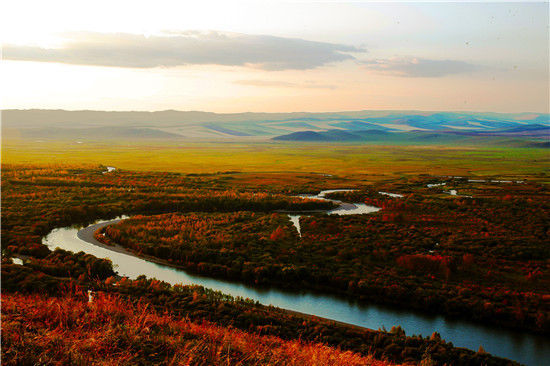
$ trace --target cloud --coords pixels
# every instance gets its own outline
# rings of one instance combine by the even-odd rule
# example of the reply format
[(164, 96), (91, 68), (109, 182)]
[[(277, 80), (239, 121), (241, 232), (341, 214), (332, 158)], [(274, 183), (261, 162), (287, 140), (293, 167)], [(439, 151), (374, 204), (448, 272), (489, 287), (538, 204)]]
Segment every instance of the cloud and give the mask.
[(346, 45), (264, 35), (252, 35), (232, 33), (187, 31), (166, 33), (162, 35), (150, 36), (122, 33), (98, 33), (88, 32), (68, 34), (68, 41), (60, 48), (43, 48), (31, 46), (4, 45), (3, 53), (4, 59), (46, 62), (58, 62), (72, 64), (105, 66), (139, 68), (168, 67), (193, 64), (207, 65), (248, 66), (268, 70), (296, 69), (300, 70), (311, 69), (331, 63), (356, 59), (348, 53), (366, 52), (364, 49)]
[(462, 61), (452, 60), (436, 60), (408, 57), (397, 57), (386, 59), (373, 59), (359, 62), (368, 68), (379, 72), (396, 76), (407, 77), (441, 77), (449, 75), (472, 72), (482, 68), (479, 66)]
[(295, 83), (282, 81), (264, 80), (238, 80), (233, 83), (241, 85), (261, 87), (280, 87), (295, 88), (318, 89), (336, 89), (336, 85), (322, 84), (318, 84), (314, 82), (300, 83)]

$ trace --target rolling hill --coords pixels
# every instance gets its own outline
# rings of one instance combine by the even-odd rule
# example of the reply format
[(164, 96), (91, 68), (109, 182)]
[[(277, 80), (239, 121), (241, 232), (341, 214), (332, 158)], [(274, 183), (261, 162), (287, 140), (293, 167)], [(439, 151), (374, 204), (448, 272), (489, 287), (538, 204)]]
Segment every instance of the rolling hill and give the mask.
[(2, 114), (2, 131), (4, 139), (22, 139), (87, 140), (91, 141), (119, 139), (153, 139), (195, 141), (221, 141), (233, 140), (256, 141), (364, 142), (375, 143), (455, 143), (486, 141), (498, 143), (510, 138), (520, 140), (527, 144), (543, 145), (550, 140), (550, 114), (533, 113), (513, 114), (462, 112), (380, 111), (353, 111), (326, 113), (245, 113), (223, 114), (193, 111), (125, 112), (95, 111), (33, 110), (4, 110)]

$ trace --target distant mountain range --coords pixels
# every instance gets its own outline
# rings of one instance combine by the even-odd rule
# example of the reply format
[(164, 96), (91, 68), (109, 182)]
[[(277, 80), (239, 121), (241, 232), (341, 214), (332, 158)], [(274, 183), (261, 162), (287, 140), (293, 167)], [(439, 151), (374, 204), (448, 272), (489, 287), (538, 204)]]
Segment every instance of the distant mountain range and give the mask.
[(550, 114), (532, 113), (509, 114), (493, 113), (459, 112), (381, 111), (366, 111), (323, 113), (249, 113), (221, 114), (194, 111), (124, 112), (46, 110), (3, 110), (2, 115), (2, 130), (4, 138), (41, 139), (77, 139), (82, 140), (131, 139), (155, 139), (215, 141), (224, 140), (258, 140), (320, 142), (410, 143), (462, 143), (488, 140), (501, 143), (522, 141), (529, 146), (542, 146), (550, 144)]
[(301, 131), (279, 136), (273, 138), (273, 140), (286, 141), (332, 141), (336, 142), (367, 141), (397, 141), (408, 142), (439, 139), (440, 140), (456, 141), (468, 137), (484, 137), (488, 136), (499, 137), (525, 137), (546, 139), (550, 139), (550, 126), (539, 124), (525, 125), (507, 129), (479, 130), (455, 130), (451, 129), (443, 130), (416, 130), (405, 132), (390, 132), (382, 130), (374, 129), (352, 131), (338, 130), (316, 131)]

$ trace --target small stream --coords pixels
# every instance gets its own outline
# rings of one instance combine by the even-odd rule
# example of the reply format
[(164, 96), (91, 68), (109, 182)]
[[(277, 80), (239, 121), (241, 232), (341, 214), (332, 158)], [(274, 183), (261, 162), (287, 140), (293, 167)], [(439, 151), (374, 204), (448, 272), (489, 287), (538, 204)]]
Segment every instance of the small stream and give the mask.
[[(380, 210), (380, 208), (374, 206), (370, 206), (363, 203), (347, 203), (340, 201), (326, 198), (326, 195), (335, 192), (346, 192), (355, 191), (355, 189), (335, 189), (331, 190), (324, 190), (316, 195), (305, 195), (307, 194), (296, 196), (302, 198), (326, 201), (332, 202), (338, 205), (336, 208), (326, 211), (327, 214), (332, 215), (341, 215), (366, 214), (376, 212)], [(299, 235), (301, 238), (301, 229), (299, 220), (301, 216), (308, 216), (296, 212), (288, 215), (290, 220), (296, 228)]]

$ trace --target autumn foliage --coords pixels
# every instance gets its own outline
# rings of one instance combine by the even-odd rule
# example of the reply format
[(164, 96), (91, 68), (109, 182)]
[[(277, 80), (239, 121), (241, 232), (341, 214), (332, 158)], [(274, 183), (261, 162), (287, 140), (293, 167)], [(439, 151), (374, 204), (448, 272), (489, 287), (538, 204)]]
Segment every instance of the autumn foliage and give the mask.
[[(510, 362), (491, 356), (457, 348), (439, 339), (406, 336), (396, 327), (394, 332), (372, 331), (298, 315), (200, 288), (168, 285), (152, 279), (140, 278), (134, 281), (117, 277), (110, 261), (84, 254), (50, 249), (42, 244), (42, 237), (54, 228), (108, 219), (124, 214), (133, 216), (98, 233), (98, 237), (111, 245), (121, 245), (140, 256), (151, 256), (193, 272), (265, 286), (293, 287), (318, 290), (359, 300), (389, 304), (500, 325), (545, 332), (550, 329), (549, 228), (549, 191), (543, 184), (510, 184), (505, 191), (497, 184), (476, 184), (448, 179), (448, 185), (474, 197), (451, 197), (438, 188), (426, 188), (426, 184), (442, 179), (424, 176), (369, 182), (361, 178), (329, 178), (313, 174), (243, 174), (232, 172), (213, 174), (182, 174), (118, 171), (106, 174), (103, 167), (2, 166), (2, 362), (6, 364), (65, 363), (96, 363), (100, 354), (104, 364), (128, 363), (155, 364), (162, 363), (299, 364), (377, 363), (371, 357), (399, 362), (467, 365), (472, 364), (503, 365)], [(333, 207), (331, 203), (293, 197), (298, 193), (316, 193), (322, 188), (357, 187), (358, 191), (332, 194), (332, 198), (375, 205), (383, 209), (371, 215), (332, 216), (313, 212)], [(98, 294), (90, 304), (85, 296), (62, 292), (65, 285), (75, 283)], [(286, 215), (288, 211), (311, 211), (300, 218), (303, 236), (299, 236)], [(378, 191), (403, 193), (402, 199), (380, 195)], [(12, 257), (24, 261), (24, 265), (12, 264)]]
[(432, 195), (422, 182), (394, 189), (415, 190), (401, 199), (377, 194), (378, 188), (335, 193), (331, 197), (350, 202), (361, 201), (384, 208), (377, 213), (368, 215), (334, 216), (311, 214), (301, 217), (302, 237), (298, 236), (286, 214), (222, 213), (171, 214), (135, 217), (104, 229), (97, 239), (119, 244), (135, 252), (155, 256), (194, 272), (218, 277), (236, 279), (250, 283), (286, 287), (309, 288), (382, 303), (390, 303), (496, 324), (547, 332), (550, 326), (548, 288), (550, 281), (547, 261), (550, 257), (546, 228), (550, 210), (550, 196), (542, 185), (512, 184), (513, 199), (502, 200), (509, 195), (499, 187), (468, 186), (481, 197), (477, 199)]
[(50, 298), (39, 295), (2, 294), (2, 359), (4, 365), (39, 364), (79, 364), (100, 365), (133, 364), (200, 365), (279, 365), (283, 364), (304, 365), (364, 365), (383, 366), (391, 363), (375, 360), (371, 357), (318, 344), (296, 340), (286, 341), (277, 337), (252, 334), (235, 329), (217, 326), (208, 322), (196, 323), (168, 313), (160, 313), (144, 303), (131, 304), (113, 295), (97, 293), (89, 303), (87, 298), (72, 296)]

